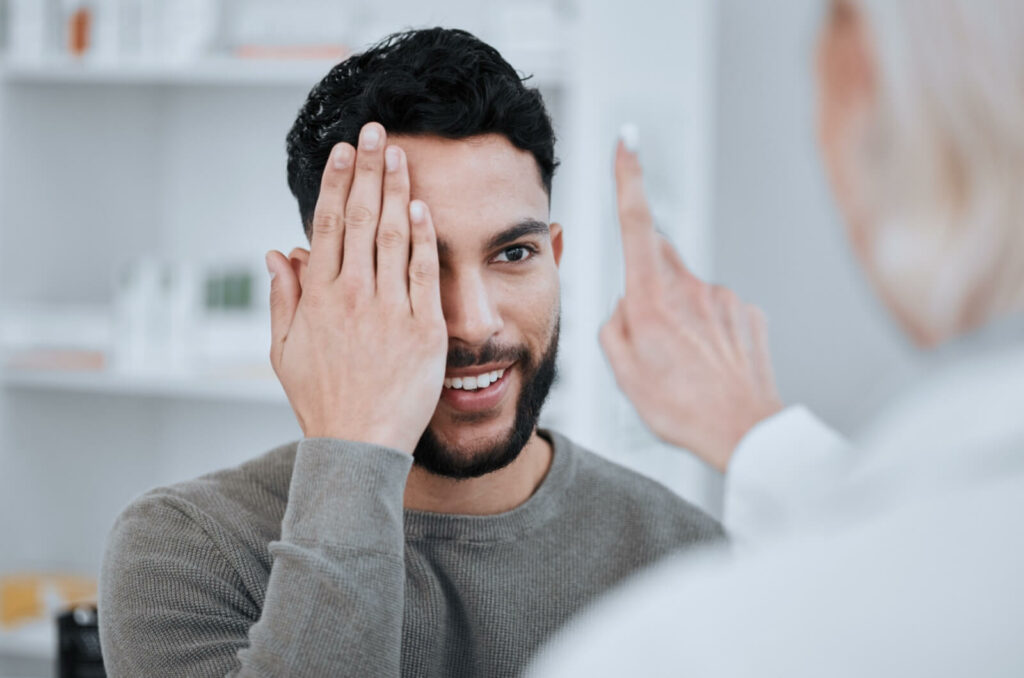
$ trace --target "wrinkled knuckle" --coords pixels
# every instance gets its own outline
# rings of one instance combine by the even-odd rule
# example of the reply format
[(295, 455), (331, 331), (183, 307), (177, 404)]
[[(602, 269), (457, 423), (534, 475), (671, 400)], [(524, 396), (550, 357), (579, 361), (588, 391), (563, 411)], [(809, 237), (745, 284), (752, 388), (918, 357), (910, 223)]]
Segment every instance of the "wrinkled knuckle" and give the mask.
[(361, 304), (366, 292), (366, 283), (360, 278), (353, 278), (345, 281), (340, 295), (341, 301), (345, 311), (350, 312), (358, 308)]
[(365, 229), (374, 225), (375, 216), (369, 208), (361, 205), (351, 205), (346, 208), (345, 217), (345, 225), (347, 228), (360, 229)]
[(384, 182), (383, 192), (390, 196), (400, 196), (405, 194), (408, 189), (408, 182), (405, 175), (399, 171), (389, 175), (387, 181)]
[(436, 269), (430, 262), (413, 262), (410, 266), (409, 271), (410, 281), (415, 284), (425, 286), (431, 284), (436, 278)]
[(380, 161), (375, 153), (361, 152), (357, 154), (355, 166), (358, 171), (367, 173), (380, 171)]
[(712, 317), (715, 312), (715, 294), (713, 288), (703, 284), (698, 284), (691, 287), (690, 292), (690, 300), (694, 310), (702, 317), (707, 318)]
[(322, 290), (317, 287), (311, 287), (305, 290), (301, 301), (313, 312), (322, 311), (327, 305), (326, 297)]
[(429, 234), (425, 234), (421, 231), (425, 230), (421, 228), (422, 229), (414, 229), (411, 235), (411, 240), (413, 248), (418, 251), (424, 251), (428, 253), (432, 251), (436, 252), (437, 248), (437, 244), (433, 237)]
[(341, 222), (338, 214), (329, 211), (315, 213), (313, 221), (313, 229), (314, 233), (325, 234), (332, 234), (337, 232), (341, 226)]
[(381, 227), (378, 231), (376, 238), (376, 243), (379, 248), (386, 249), (393, 249), (403, 245), (406, 239), (404, 233), (399, 229), (392, 227)]
[(411, 239), (416, 245), (429, 248), (436, 247), (434, 236), (432, 229), (423, 224), (413, 225), (411, 229)]

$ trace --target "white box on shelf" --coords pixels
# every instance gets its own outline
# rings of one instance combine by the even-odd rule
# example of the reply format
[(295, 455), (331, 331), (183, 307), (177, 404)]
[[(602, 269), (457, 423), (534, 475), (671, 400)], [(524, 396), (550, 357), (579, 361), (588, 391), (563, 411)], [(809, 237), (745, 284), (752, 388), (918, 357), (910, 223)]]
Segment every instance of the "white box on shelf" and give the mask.
[(9, 34), (8, 50), (10, 59), (21, 62), (34, 62), (42, 60), (50, 49), (52, 8), (50, 2), (43, 0), (8, 0)]

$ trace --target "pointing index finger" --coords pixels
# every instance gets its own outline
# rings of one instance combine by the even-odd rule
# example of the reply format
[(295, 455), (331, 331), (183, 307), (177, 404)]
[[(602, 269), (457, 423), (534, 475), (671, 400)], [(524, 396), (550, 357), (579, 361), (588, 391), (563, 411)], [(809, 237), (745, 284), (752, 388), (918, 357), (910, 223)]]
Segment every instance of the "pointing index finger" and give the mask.
[(653, 287), (657, 281), (656, 275), (658, 263), (656, 234), (653, 225), (653, 221), (643, 186), (643, 173), (637, 156), (621, 139), (616, 148), (615, 169), (618, 211), (625, 262), (626, 292), (628, 296), (642, 294)]

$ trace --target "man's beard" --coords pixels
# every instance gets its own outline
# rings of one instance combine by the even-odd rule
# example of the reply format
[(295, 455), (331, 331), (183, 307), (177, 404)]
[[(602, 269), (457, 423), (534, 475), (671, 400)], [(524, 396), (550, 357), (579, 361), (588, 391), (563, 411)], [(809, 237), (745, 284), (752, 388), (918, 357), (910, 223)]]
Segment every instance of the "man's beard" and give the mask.
[[(515, 419), (507, 436), (492, 440), (488, 448), (465, 456), (443, 442), (428, 428), (421, 437), (414, 451), (414, 463), (432, 474), (457, 479), (465, 479), (479, 477), (506, 467), (518, 457), (535, 429), (540, 412), (556, 376), (556, 362), (560, 321), (556, 320), (553, 335), (543, 355), (535, 363), (526, 347), (498, 347), (489, 343), (478, 354), (463, 348), (455, 348), (448, 352), (448, 367), (459, 368), (496, 362), (514, 361), (522, 373), (522, 387), (516, 403)], [(474, 415), (467, 415), (463, 420), (468, 422), (474, 419)]]

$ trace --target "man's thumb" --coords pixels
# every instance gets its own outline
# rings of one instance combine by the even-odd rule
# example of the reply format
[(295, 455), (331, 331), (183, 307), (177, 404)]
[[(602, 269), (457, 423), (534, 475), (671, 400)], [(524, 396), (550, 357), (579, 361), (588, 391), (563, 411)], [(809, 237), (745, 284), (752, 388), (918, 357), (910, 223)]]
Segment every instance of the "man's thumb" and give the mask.
[(287, 258), (280, 251), (272, 250), (266, 254), (266, 263), (271, 282), (270, 302), (272, 346), (271, 355), (275, 356), (288, 333), (293, 319), (300, 295), (300, 287), (296, 274)]

